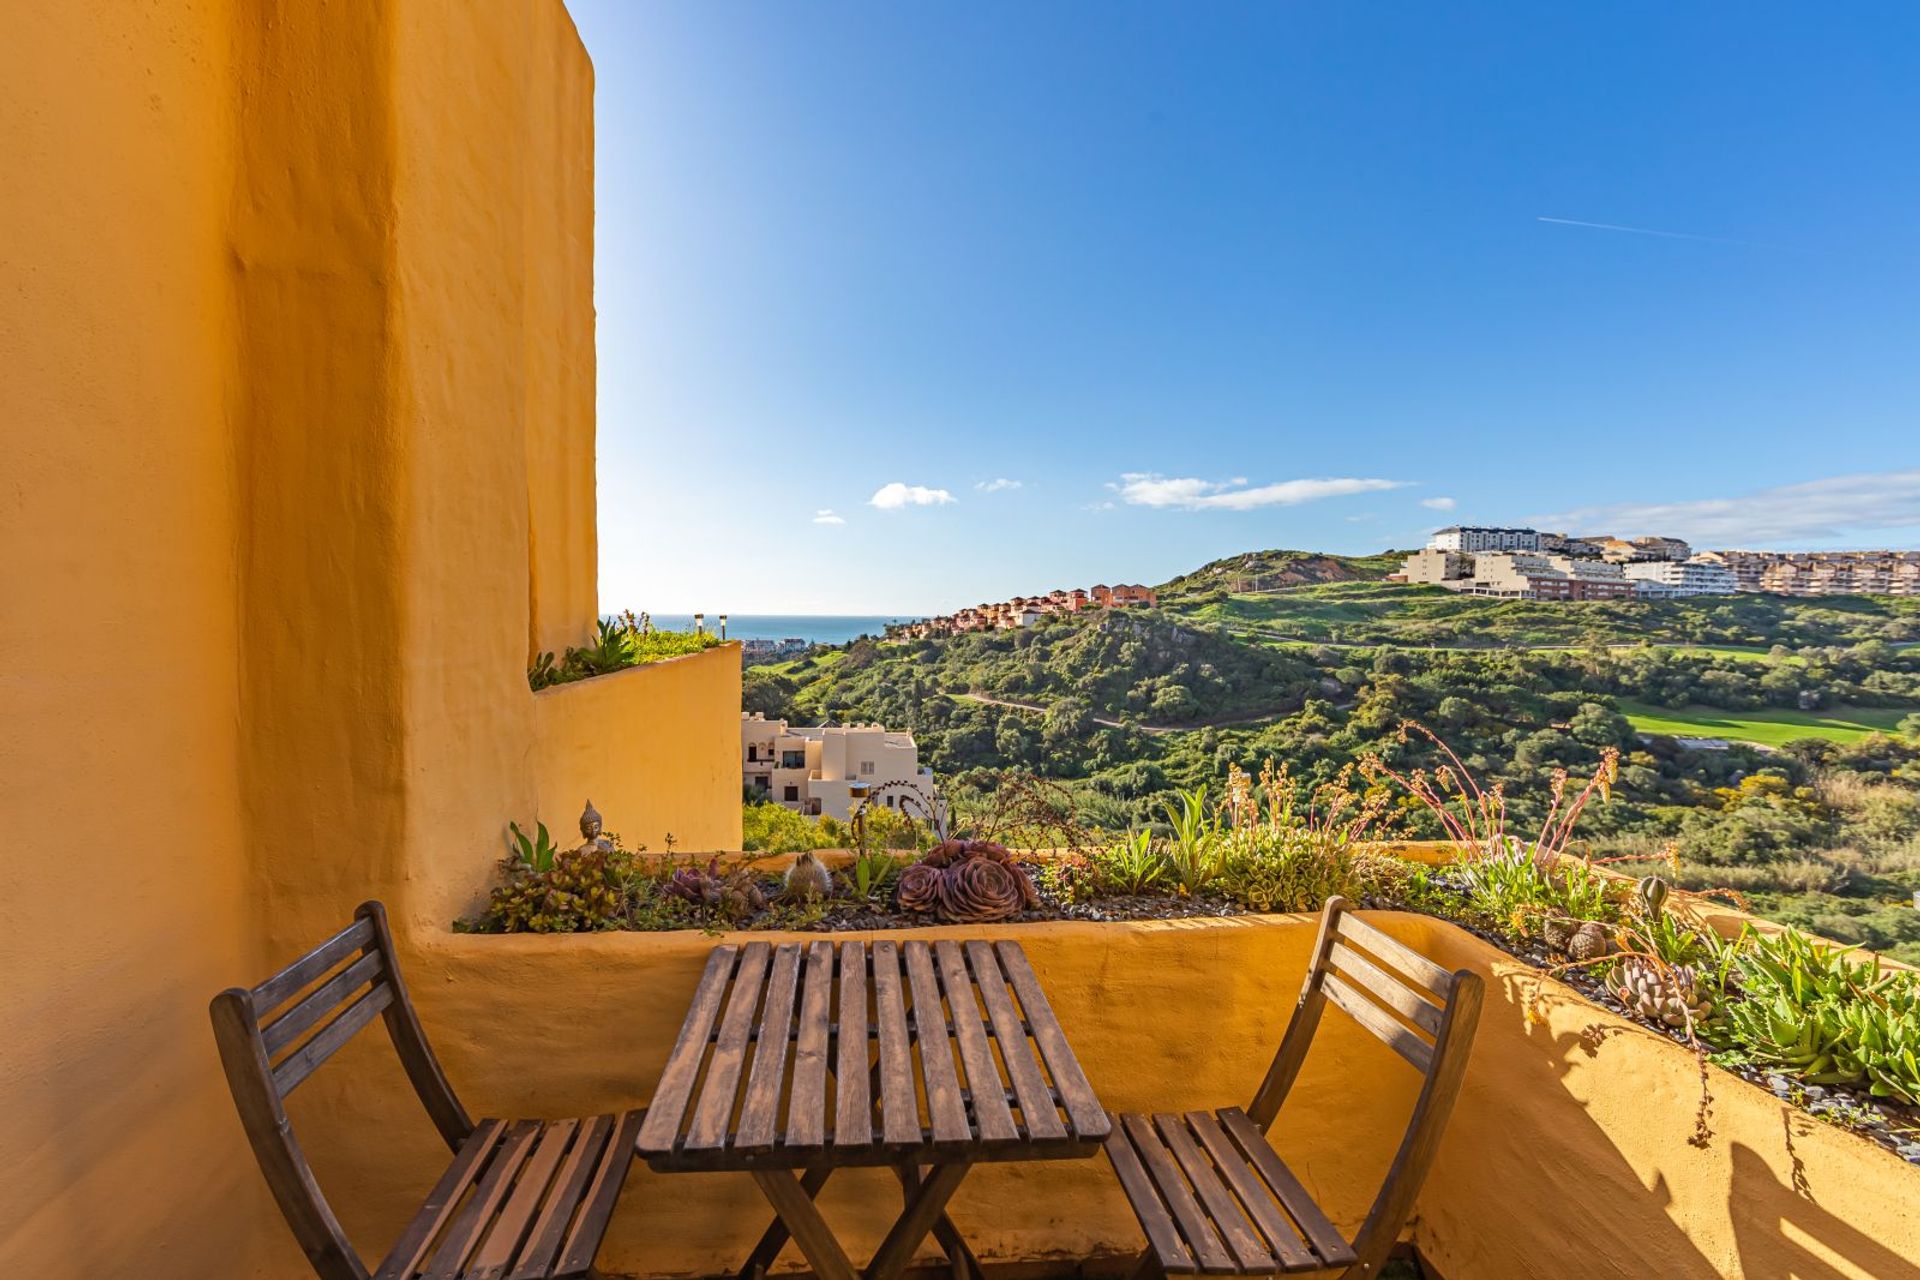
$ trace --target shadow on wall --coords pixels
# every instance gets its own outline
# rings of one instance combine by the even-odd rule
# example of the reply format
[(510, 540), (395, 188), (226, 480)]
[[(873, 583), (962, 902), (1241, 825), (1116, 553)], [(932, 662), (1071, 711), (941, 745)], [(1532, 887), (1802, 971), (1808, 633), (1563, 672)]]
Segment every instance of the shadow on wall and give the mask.
[[(1897, 1253), (1821, 1207), (1818, 1201), (1819, 1187), (1783, 1185), (1763, 1157), (1749, 1146), (1736, 1143), (1732, 1148), (1732, 1176), (1729, 1203), (1742, 1275), (1748, 1280), (1920, 1280), (1920, 1264)], [(1787, 1123), (1812, 1124), (1801, 1117), (1790, 1116)], [(1788, 1145), (1791, 1152), (1794, 1129), (1788, 1127)], [(1901, 1194), (1890, 1186), (1888, 1195)]]
[[(1496, 1025), (1503, 1030), (1520, 1027), (1532, 1054), (1510, 1054), (1502, 1071), (1479, 1074), (1481, 1087), (1499, 1094), (1492, 1104), (1501, 1110), (1524, 1107), (1536, 1113), (1530, 1123), (1504, 1124), (1485, 1114), (1475, 1117), (1474, 1133), (1510, 1148), (1497, 1166), (1506, 1170), (1531, 1169), (1536, 1177), (1587, 1188), (1587, 1194), (1554, 1196), (1554, 1222), (1540, 1223), (1524, 1195), (1511, 1200), (1516, 1210), (1530, 1219), (1512, 1226), (1523, 1232), (1551, 1231), (1556, 1238), (1612, 1244), (1594, 1255), (1594, 1276), (1611, 1274), (1638, 1280), (1655, 1273), (1667, 1280), (1720, 1277), (1723, 1272), (1673, 1219), (1676, 1196), (1665, 1175), (1655, 1171), (1650, 1184), (1632, 1158), (1620, 1148), (1609, 1125), (1567, 1086), (1574, 1069), (1603, 1055), (1606, 1041), (1645, 1033), (1589, 1017), (1592, 1007), (1576, 997), (1547, 994), (1549, 1014), (1538, 1022), (1527, 1017), (1527, 1005), (1537, 992), (1532, 977), (1510, 975), (1489, 985), (1488, 1004), (1503, 1000), (1509, 1011)], [(1502, 1052), (1503, 1047), (1487, 1042), (1485, 1018), (1476, 1054)], [(1686, 1115), (1685, 1109), (1669, 1104), (1650, 1108), (1664, 1117)], [(1684, 1150), (1682, 1133), (1671, 1133), (1666, 1141)], [(1481, 1221), (1482, 1231), (1498, 1230), (1493, 1222)]]

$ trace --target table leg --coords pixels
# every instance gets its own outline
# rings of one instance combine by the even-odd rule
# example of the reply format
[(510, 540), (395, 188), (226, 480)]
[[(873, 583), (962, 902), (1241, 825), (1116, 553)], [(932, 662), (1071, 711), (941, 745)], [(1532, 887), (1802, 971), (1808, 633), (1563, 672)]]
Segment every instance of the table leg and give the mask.
[[(933, 1229), (935, 1237), (949, 1261), (955, 1280), (985, 1280), (984, 1269), (950, 1218), (943, 1210)], [(911, 1164), (893, 1167), (909, 1203), (920, 1187), (921, 1177), (919, 1169)]]
[(833, 1235), (800, 1178), (788, 1170), (753, 1170), (752, 1175), (773, 1207), (780, 1220), (812, 1267), (818, 1280), (858, 1280), (859, 1275), (845, 1251)]
[[(760, 1280), (778, 1256), (791, 1234), (784, 1220), (777, 1215), (737, 1274), (737, 1280)], [(833, 1172), (831, 1168), (815, 1168), (807, 1171), (800, 1181), (800, 1186), (810, 1200), (816, 1197)]]
[(916, 1167), (912, 1176), (919, 1181), (918, 1189), (912, 1193), (902, 1214), (889, 1232), (863, 1274), (863, 1280), (893, 1280), (910, 1261), (913, 1253), (943, 1215), (944, 1207), (971, 1168), (971, 1161), (959, 1160), (934, 1166), (927, 1176), (921, 1179)]

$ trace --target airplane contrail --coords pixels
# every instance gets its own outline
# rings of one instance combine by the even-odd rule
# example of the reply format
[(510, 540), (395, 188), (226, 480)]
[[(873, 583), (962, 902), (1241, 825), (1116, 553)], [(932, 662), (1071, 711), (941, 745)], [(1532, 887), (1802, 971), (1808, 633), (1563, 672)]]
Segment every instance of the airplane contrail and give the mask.
[(1558, 225), (1700, 242), (1794, 252), (1808, 252), (1787, 247), (1743, 240), (1621, 225), (1546, 216), (1537, 216), (1536, 221)]

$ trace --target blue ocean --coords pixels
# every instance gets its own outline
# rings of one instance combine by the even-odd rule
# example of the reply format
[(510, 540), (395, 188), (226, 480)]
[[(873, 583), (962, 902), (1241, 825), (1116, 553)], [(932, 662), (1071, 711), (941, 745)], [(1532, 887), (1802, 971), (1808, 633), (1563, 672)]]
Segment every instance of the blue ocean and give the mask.
[[(756, 639), (777, 640), (796, 638), (819, 644), (844, 644), (864, 635), (880, 636), (888, 623), (912, 620), (906, 616), (794, 615), (755, 615), (729, 614), (726, 629), (727, 638), (738, 640)], [(672, 630), (692, 630), (692, 615), (654, 614), (651, 619), (657, 628)], [(705, 616), (706, 629), (717, 634), (720, 629), (718, 614), (710, 613)]]

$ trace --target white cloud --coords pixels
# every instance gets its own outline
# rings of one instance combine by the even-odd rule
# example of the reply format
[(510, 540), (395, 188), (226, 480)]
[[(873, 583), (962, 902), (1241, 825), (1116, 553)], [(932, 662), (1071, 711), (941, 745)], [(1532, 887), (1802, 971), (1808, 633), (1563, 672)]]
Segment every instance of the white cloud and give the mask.
[(953, 503), (958, 500), (947, 490), (916, 485), (909, 485), (896, 481), (883, 486), (873, 494), (869, 501), (872, 506), (885, 510), (896, 510), (911, 506), (933, 506)]
[(1379, 479), (1347, 478), (1296, 479), (1247, 488), (1244, 477), (1222, 482), (1188, 478), (1171, 478), (1152, 473), (1124, 473), (1119, 483), (1110, 486), (1126, 504), (1157, 508), (1246, 510), (1271, 506), (1289, 506), (1327, 498), (1399, 488), (1408, 482)]
[(1655, 534), (1679, 537), (1703, 546), (1728, 547), (1826, 540), (1920, 527), (1920, 468), (1888, 473), (1835, 477), (1760, 490), (1738, 498), (1719, 498), (1667, 503), (1624, 503), (1596, 505), (1534, 518), (1540, 527), (1628, 537)]
[(1453, 497), (1434, 497), (1420, 500), (1420, 506), (1428, 509), (1442, 511), (1453, 511), (1458, 504)]
[(812, 523), (824, 525), (844, 525), (846, 520), (831, 509), (820, 509), (812, 519)]
[(978, 482), (974, 487), (977, 491), (988, 494), (1019, 489), (1023, 486), (1021, 481), (1007, 478), (997, 478), (990, 481)]

